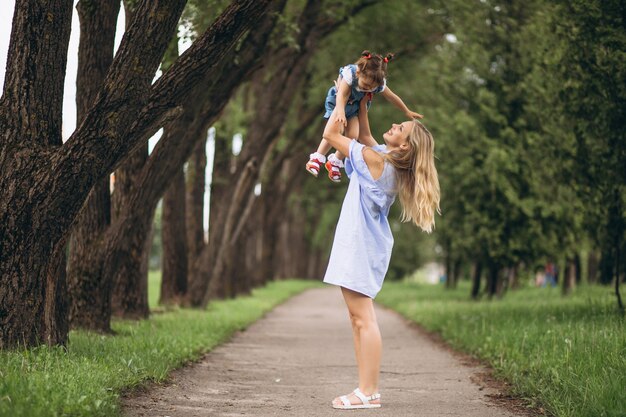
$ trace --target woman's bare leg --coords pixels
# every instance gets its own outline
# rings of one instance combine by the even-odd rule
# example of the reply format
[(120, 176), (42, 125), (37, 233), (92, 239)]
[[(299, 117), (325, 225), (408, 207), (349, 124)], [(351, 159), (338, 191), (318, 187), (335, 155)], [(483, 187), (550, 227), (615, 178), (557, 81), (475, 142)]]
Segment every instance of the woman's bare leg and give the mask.
[[(372, 299), (360, 293), (341, 287), (342, 292), (348, 308), (353, 328), (353, 334), (355, 342), (355, 349), (359, 371), (359, 389), (367, 396), (372, 395), (378, 391), (381, 355), (382, 355), (382, 342), (379, 329), (376, 318)], [(349, 394), (348, 398), (352, 404), (357, 404), (361, 402), (354, 394)], [(338, 396), (332, 403), (341, 404), (341, 401)], [(379, 403), (379, 399), (371, 401), (371, 403)]]

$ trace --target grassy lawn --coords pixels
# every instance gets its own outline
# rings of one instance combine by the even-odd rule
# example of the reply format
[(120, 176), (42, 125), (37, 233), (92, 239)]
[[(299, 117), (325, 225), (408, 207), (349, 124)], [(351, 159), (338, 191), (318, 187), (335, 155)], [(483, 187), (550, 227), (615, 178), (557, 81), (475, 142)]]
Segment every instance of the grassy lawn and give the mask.
[[(112, 324), (117, 336), (106, 336), (80, 331), (71, 331), (67, 349), (42, 347), (22, 351), (0, 352), (0, 416), (112, 416), (120, 414), (118, 397), (122, 391), (149, 381), (163, 381), (172, 369), (182, 366), (185, 362), (197, 358), (217, 345), (225, 341), (236, 331), (245, 328), (275, 306), (305, 289), (322, 284), (312, 281), (287, 280), (274, 282), (253, 291), (252, 296), (210, 303), (206, 311), (187, 309), (175, 309), (162, 314), (154, 314), (149, 320), (134, 322), (117, 320)], [(153, 307), (158, 300), (159, 274), (151, 274), (149, 290), (150, 302)]]
[(507, 293), (502, 300), (474, 302), (469, 300), (469, 283), (461, 283), (457, 290), (446, 290), (440, 285), (386, 282), (376, 301), (395, 310), (428, 329), (439, 333), (454, 347), (486, 360), (495, 368), (496, 374), (512, 382), (516, 394), (529, 399), (533, 403), (542, 405), (548, 412), (560, 417), (575, 417), (626, 416), (626, 328), (624, 319), (616, 313), (616, 303), (610, 287), (579, 287), (572, 296), (562, 298), (559, 288), (527, 288)]

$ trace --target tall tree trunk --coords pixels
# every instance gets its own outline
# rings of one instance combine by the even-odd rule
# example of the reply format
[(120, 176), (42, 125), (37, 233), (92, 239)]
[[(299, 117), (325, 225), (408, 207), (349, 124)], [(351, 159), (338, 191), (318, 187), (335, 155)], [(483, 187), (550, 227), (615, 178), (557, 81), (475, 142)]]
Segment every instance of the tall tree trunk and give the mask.
[(453, 275), (453, 264), (451, 250), (450, 245), (450, 241), (448, 240), (445, 251), (445, 273), (446, 277), (445, 286), (446, 289), (451, 289), (453, 286), (452, 282), (454, 278)]
[(471, 298), (475, 300), (479, 298), (480, 290), (480, 283), (482, 272), (482, 262), (479, 261), (474, 264), (473, 274), (472, 277), (472, 281)]
[(582, 263), (580, 253), (577, 252), (574, 257), (575, 275), (575, 281), (578, 286), (582, 283)]
[[(496, 280), (496, 294), (498, 298), (502, 298), (506, 292), (508, 281), (507, 279), (503, 279), (505, 278), (504, 274), (504, 270), (500, 269), (497, 273)], [(507, 278), (510, 269), (506, 268), (507, 274)]]
[[(46, 2), (33, 2), (17, 0), (15, 6), (3, 94), (0, 104), (0, 232), (0, 274), (2, 281), (0, 288), (0, 349), (23, 345), (29, 346), (44, 342), (51, 344), (64, 344), (67, 336), (67, 310), (64, 305), (65, 291), (65, 240), (60, 239), (49, 241), (33, 230), (32, 224), (44, 229), (54, 229), (56, 225), (46, 223), (41, 213), (22, 209), (27, 206), (37, 204), (40, 196), (32, 192), (32, 182), (40, 180), (42, 167), (35, 163), (45, 161), (47, 153), (62, 146), (62, 99), (73, 2), (66, 0), (53, 0)], [(47, 261), (30, 262), (41, 257)]]
[(459, 280), (461, 276), (461, 272), (463, 264), (462, 264), (461, 260), (456, 260), (453, 265), (452, 274), (452, 283), (451, 281), (452, 288), (456, 288)]
[[(207, 245), (199, 256), (195, 258), (192, 270), (190, 272), (190, 290), (188, 298), (191, 305), (200, 306), (209, 284), (209, 272), (213, 261), (218, 251), (226, 213), (218, 208), (228, 196), (233, 176), (230, 172), (230, 167), (232, 155), (232, 142), (228, 133), (223, 129), (217, 129), (214, 138), (215, 143), (214, 158), (210, 190), (209, 237)], [(224, 288), (217, 288), (217, 293), (223, 297), (225, 293)]]
[(563, 274), (562, 289), (562, 294), (566, 295), (570, 294), (575, 286), (576, 282), (576, 274), (577, 276), (575, 260), (569, 257), (566, 261), (565, 269)]
[[(141, 265), (144, 254), (140, 249), (146, 246), (146, 240), (150, 230), (144, 222), (144, 227), (135, 229), (128, 229), (130, 233), (119, 237), (127, 242), (120, 242), (119, 246), (127, 248), (132, 251), (119, 262), (124, 266), (119, 270), (105, 269), (112, 274), (102, 278), (113, 283), (111, 299), (113, 313), (119, 317), (132, 318), (146, 318), (149, 314), (147, 291), (147, 269), (144, 275), (134, 275), (145, 272)], [(122, 208), (129, 204), (125, 202), (132, 198), (138, 185), (137, 177), (141, 174), (148, 158), (148, 142), (144, 141), (125, 159), (123, 163), (114, 173), (115, 186), (112, 198), (113, 216), (114, 221), (118, 221)], [(137, 4), (133, 1), (124, 0), (126, 29), (127, 31), (133, 19)], [(147, 211), (145, 217), (152, 217)], [(139, 302), (139, 305), (134, 305), (133, 302)], [(146, 294), (138, 293), (146, 290)], [(139, 221), (146, 222), (145, 218)]]
[(187, 246), (185, 213), (186, 209), (185, 194), (185, 179), (182, 167), (174, 178), (163, 199), (162, 229), (163, 257), (162, 279), (161, 283), (160, 304), (178, 304), (186, 294), (187, 290)]
[(206, 186), (205, 180), (207, 163), (206, 150), (206, 146), (207, 142), (205, 138), (198, 142), (187, 165), (186, 191), (186, 220), (188, 255), (188, 265), (192, 265), (200, 254), (205, 245), (204, 228), (204, 198)]
[(597, 282), (598, 271), (599, 265), (598, 255), (595, 250), (591, 250), (588, 255), (587, 264), (587, 283), (591, 284)]
[[(69, 317), (71, 326), (104, 332), (110, 332), (110, 300), (111, 282), (102, 278), (102, 258), (94, 255), (98, 254), (97, 246), (104, 232), (110, 223), (110, 181), (107, 175), (93, 187), (72, 229), (68, 270), (68, 290), (70, 301)], [(78, 54), (78, 63), (76, 103), (78, 124), (82, 121), (101, 88), (112, 61), (116, 26), (120, 5), (120, 0), (108, 0), (96, 2), (81, 0), (77, 6), (80, 25), (80, 38)]]
[(487, 279), (487, 286), (486, 290), (489, 299), (492, 299), (497, 293), (500, 269), (498, 265), (494, 263), (489, 263)]
[(518, 289), (520, 285), (519, 282), (519, 265), (514, 265), (516, 266), (511, 267), (509, 271), (508, 278), (508, 288), (513, 289), (511, 290)]

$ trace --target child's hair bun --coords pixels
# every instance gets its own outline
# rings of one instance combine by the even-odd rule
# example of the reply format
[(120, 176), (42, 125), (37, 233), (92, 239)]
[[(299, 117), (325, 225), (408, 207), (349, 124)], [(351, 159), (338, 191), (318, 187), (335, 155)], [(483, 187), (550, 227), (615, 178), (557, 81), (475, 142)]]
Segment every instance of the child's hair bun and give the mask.
[(388, 62), (393, 60), (395, 56), (395, 54), (393, 53), (387, 53), (387, 55), (385, 57), (385, 62)]
[(362, 57), (369, 57), (371, 56), (371, 52), (368, 50), (363, 50), (361, 54)]

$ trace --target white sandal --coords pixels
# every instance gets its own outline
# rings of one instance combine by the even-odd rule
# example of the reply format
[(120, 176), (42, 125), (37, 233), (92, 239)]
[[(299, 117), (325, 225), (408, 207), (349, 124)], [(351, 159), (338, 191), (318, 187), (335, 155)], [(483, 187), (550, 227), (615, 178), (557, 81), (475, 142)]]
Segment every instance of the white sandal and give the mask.
[(352, 392), (361, 400), (362, 404), (352, 404), (349, 400), (345, 395), (340, 397), (341, 402), (342, 400), (342, 405), (337, 405), (333, 404), (333, 408), (340, 409), (359, 409), (380, 408), (382, 404), (370, 404), (369, 401), (380, 399), (381, 395), (378, 393), (373, 394), (370, 396), (365, 396), (358, 387)]

